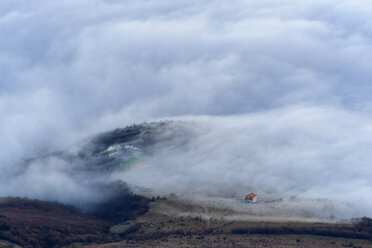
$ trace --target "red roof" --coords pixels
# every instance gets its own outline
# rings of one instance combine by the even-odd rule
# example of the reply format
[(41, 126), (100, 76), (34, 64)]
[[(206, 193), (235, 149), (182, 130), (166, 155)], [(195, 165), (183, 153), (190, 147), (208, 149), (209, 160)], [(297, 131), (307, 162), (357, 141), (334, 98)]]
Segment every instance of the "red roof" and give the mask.
[(252, 193), (251, 193), (246, 196), (253, 197), (251, 198), (258, 196), (256, 194)]

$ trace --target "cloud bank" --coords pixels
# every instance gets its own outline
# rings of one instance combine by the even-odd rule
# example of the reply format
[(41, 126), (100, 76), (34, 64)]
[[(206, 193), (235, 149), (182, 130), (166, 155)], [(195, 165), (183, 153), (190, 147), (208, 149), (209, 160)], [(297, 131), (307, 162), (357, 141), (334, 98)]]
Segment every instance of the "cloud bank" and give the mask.
[[(306, 197), (320, 196), (335, 199), (340, 195), (349, 194), (357, 196), (359, 212), (369, 214), (371, 189), (370, 145), (369, 132), (371, 124), (371, 69), (372, 53), (371, 8), (367, 1), (241, 1), (218, 2), (214, 1), (144, 1), (87, 0), (63, 1), (30, 0), (26, 2), (13, 0), (0, 2), (0, 146), (0, 167), (4, 178), (16, 161), (65, 147), (89, 135), (129, 123), (182, 116), (211, 123), (209, 128), (195, 145), (198, 149), (176, 153), (197, 157), (199, 161), (187, 161), (198, 167), (191, 166), (189, 172), (173, 167), (167, 172), (198, 174), (204, 179), (207, 174), (212, 173), (211, 178), (220, 178), (225, 182), (246, 182), (246, 173), (253, 173), (257, 176), (246, 185), (259, 188), (279, 188), (286, 192), (301, 184), (297, 189)], [(221, 160), (199, 159), (210, 152)], [(57, 182), (62, 177), (55, 176)]]
[[(114, 179), (121, 178), (134, 185), (143, 185), (160, 192), (190, 195), (206, 195), (213, 197), (241, 199), (251, 191), (259, 194), (261, 202), (284, 199), (285, 203), (276, 209), (288, 213), (304, 210), (312, 217), (328, 217), (332, 215), (341, 218), (366, 215), (371, 216), (372, 203), (370, 193), (372, 189), (369, 151), (372, 142), (368, 135), (371, 131), (371, 120), (354, 114), (332, 109), (314, 108), (291, 108), (247, 115), (216, 117), (183, 118), (189, 121), (184, 124), (194, 131), (195, 137), (186, 145), (159, 144), (156, 154), (143, 165), (138, 166), (129, 171), (112, 174)], [(288, 206), (293, 204), (299, 204), (292, 208)], [(257, 210), (263, 211), (261, 204)], [(300, 201), (292, 202), (293, 197)]]

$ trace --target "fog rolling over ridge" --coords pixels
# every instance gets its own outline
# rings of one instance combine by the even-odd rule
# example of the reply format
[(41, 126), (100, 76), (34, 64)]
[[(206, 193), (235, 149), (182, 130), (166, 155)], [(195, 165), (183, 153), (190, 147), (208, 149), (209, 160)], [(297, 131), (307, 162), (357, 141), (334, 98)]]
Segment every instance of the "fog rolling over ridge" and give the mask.
[[(101, 200), (110, 194), (105, 184), (121, 179), (132, 185), (142, 185), (161, 192), (193, 193), (210, 197), (238, 197), (250, 191), (257, 192), (264, 200), (283, 199), (282, 203), (267, 207), (279, 212), (284, 208), (302, 217), (301, 209), (318, 217), (333, 215), (342, 218), (365, 215), (372, 216), (372, 170), (371, 166), (372, 124), (371, 98), (372, 58), (371, 22), (372, 8), (367, 1), (234, 1), (224, 2), (191, 0), (185, 1), (144, 1), (87, 0), (63, 1), (30, 0), (26, 2), (16, 1), (1, 1), (0, 9), (0, 196), (23, 196), (60, 201), (65, 203), (86, 204)], [(166, 138), (157, 132), (158, 141), (151, 144), (144, 163), (124, 171), (93, 154), (83, 158), (79, 154), (96, 134), (134, 123), (157, 121), (165, 119), (177, 121), (163, 130)]]
[[(146, 163), (122, 174), (114, 174), (113, 178), (122, 178), (129, 183), (144, 185), (160, 192), (205, 195), (212, 197), (241, 199), (247, 193), (252, 191), (258, 193), (261, 201), (284, 200), (276, 210), (301, 216), (302, 211), (313, 217), (328, 217), (332, 214), (338, 218), (347, 218), (364, 215), (371, 216), (372, 202), (370, 196), (372, 188), (370, 166), (369, 149), (372, 143), (368, 136), (371, 130), (370, 121), (361, 123), (359, 117), (348, 113), (323, 108), (291, 108), (284, 110), (241, 116), (219, 117), (192, 117), (193, 121), (184, 124), (195, 131), (194, 136), (186, 146), (166, 146), (150, 157)], [(275, 210), (267, 207), (267, 215)], [(296, 197), (296, 204), (288, 200)], [(346, 119), (341, 124), (338, 119)]]
[[(372, 203), (369, 194), (372, 186), (368, 172), (368, 152), (371, 141), (366, 136), (370, 129), (369, 124), (361, 124), (356, 117), (340, 112), (317, 108), (289, 108), (285, 112), (277, 111), (246, 115), (217, 117), (203, 116), (184, 117), (171, 122), (159, 122), (132, 126), (103, 133), (70, 150), (49, 154), (18, 164), (16, 173), (8, 175), (8, 179), (3, 179), (0, 193), (56, 201), (75, 205), (88, 211), (91, 206), (116, 196), (115, 183), (122, 180), (135, 190), (139, 189), (154, 195), (175, 193), (184, 198), (206, 203), (212, 206), (234, 209), (249, 216), (259, 216), (266, 219), (345, 219), (361, 216), (370, 216)], [(125, 147), (139, 149), (142, 163), (133, 165), (123, 162), (134, 155), (116, 154), (111, 155), (108, 151), (119, 144), (125, 153)], [(250, 206), (242, 202), (245, 194), (252, 191), (259, 194), (259, 203)], [(308, 124), (309, 118), (319, 126), (317, 130)], [(338, 118), (347, 118), (348, 122), (336, 123)]]

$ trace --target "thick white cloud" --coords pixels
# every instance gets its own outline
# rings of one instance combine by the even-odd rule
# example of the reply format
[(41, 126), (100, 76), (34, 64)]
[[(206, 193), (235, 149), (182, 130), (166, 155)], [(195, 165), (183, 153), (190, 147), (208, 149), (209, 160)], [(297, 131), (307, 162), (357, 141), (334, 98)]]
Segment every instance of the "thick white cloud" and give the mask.
[[(370, 173), (368, 150), (360, 145), (368, 142), (371, 109), (372, 43), (372, 8), (368, 1), (230, 1), (150, 1), (146, 0), (130, 1), (100, 0), (49, 1), (45, 0), (15, 1), (0, 2), (0, 146), (0, 159), (3, 170), (11, 169), (11, 164), (20, 158), (60, 148), (92, 133), (135, 122), (167, 117), (189, 115), (259, 115), (261, 124), (250, 128), (245, 140), (269, 140), (268, 151), (260, 154), (252, 144), (250, 154), (256, 153), (263, 160), (273, 160), (286, 154), (291, 154), (278, 165), (279, 171), (304, 171), (304, 180), (310, 175), (306, 172), (315, 166), (320, 178), (316, 181), (327, 183), (330, 174), (322, 175), (323, 166), (335, 166), (344, 175), (353, 175), (353, 179), (361, 184), (352, 184), (355, 191), (370, 189), (363, 175)], [(223, 121), (228, 127), (250, 125), (245, 117)], [(311, 142), (323, 148), (309, 151), (307, 135), (312, 132)], [(269, 131), (261, 132), (260, 127), (269, 124)], [(328, 139), (335, 142), (340, 146), (327, 146)], [(345, 169), (347, 163), (352, 164), (352, 173)], [(280, 127), (287, 129), (284, 136), (280, 135)], [(315, 125), (311, 118), (315, 118), (320, 126)], [(288, 180), (288, 186), (298, 180)], [(342, 183), (340, 178), (333, 186)], [(358, 154), (352, 159), (350, 154)], [(345, 143), (340, 141), (346, 136)]]
[[(372, 129), (372, 120), (354, 113), (332, 108), (316, 107), (292, 107), (279, 110), (264, 111), (255, 114), (218, 117), (187, 117), (182, 120), (189, 120), (188, 127), (195, 132), (196, 137), (186, 146), (172, 146), (162, 144), (159, 152), (143, 165), (121, 174), (114, 174), (113, 178), (122, 178), (134, 185), (144, 185), (156, 190), (168, 192), (206, 194), (213, 196), (233, 196), (241, 199), (245, 193), (252, 191), (258, 193), (263, 201), (282, 198), (288, 200), (292, 195), (303, 201), (310, 200), (326, 200), (326, 203), (312, 203), (317, 206), (309, 205), (307, 211), (315, 216), (328, 217), (332, 214), (342, 218), (363, 215), (371, 215), (372, 203), (371, 199), (372, 185), (370, 181), (372, 173), (370, 164), (372, 160), (369, 151), (372, 144), (369, 134)], [(290, 213), (293, 209), (288, 210), (284, 202), (280, 210)], [(337, 205), (324, 206), (332, 202)]]

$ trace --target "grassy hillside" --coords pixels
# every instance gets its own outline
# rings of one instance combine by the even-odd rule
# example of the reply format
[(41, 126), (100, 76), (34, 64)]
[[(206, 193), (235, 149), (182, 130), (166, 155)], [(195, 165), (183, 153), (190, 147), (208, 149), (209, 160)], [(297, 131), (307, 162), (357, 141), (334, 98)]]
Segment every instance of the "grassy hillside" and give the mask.
[[(229, 220), (223, 216), (215, 219), (216, 213), (224, 210), (210, 208), (200, 204), (170, 199), (166, 200), (157, 200), (150, 203), (150, 210), (130, 224), (134, 228), (129, 232), (124, 227), (123, 241), (103, 244), (76, 243), (68, 247), (82, 247), (99, 248), (108, 247), (112, 248), (127, 247), (259, 247), (301, 247), (305, 248), (322, 247), (372, 247), (372, 223), (370, 219), (365, 219), (357, 223), (289, 222), (270, 222)], [(128, 223), (116, 225), (116, 230), (129, 225)]]

